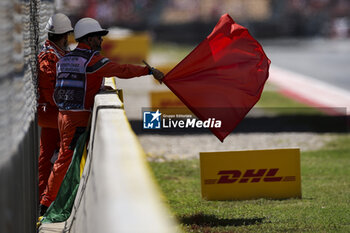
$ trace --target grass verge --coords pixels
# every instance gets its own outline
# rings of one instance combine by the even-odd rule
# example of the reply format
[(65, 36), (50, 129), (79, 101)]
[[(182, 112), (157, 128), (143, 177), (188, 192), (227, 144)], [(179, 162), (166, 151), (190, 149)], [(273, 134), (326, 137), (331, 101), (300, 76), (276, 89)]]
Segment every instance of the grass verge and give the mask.
[(321, 150), (301, 153), (302, 189), (303, 199), (273, 200), (262, 199), (245, 201), (207, 201), (200, 198), (200, 181), (199, 160), (184, 160), (159, 163), (151, 161), (151, 166), (162, 190), (166, 197), (169, 205), (185, 232), (203, 232), (207, 233), (222, 232), (341, 232), (350, 232), (350, 136), (346, 134), (339, 134), (338, 140), (333, 141)]
[(273, 113), (279, 115), (325, 115), (319, 109), (308, 106), (304, 104), (291, 99), (282, 95), (276, 90), (269, 90), (271, 87), (268, 83), (265, 87), (266, 90), (264, 90), (261, 97), (256, 106), (258, 108), (262, 108), (266, 112)]
[[(184, 160), (160, 163), (151, 162), (151, 166), (170, 207), (185, 232), (203, 232), (207, 233), (222, 232), (341, 232), (350, 232), (350, 136), (346, 134), (339, 134), (338, 140), (333, 141), (321, 150), (301, 153), (302, 187), (303, 199), (273, 200), (263, 199), (244, 201), (204, 201), (200, 195), (200, 181), (199, 160)], [(273, 88), (266, 88), (256, 107), (260, 108), (278, 115), (323, 115), (320, 111), (299, 103), (281, 95)], [(161, 44), (154, 47), (152, 51), (157, 54), (167, 54), (170, 61), (176, 64), (188, 54), (194, 47), (190, 46), (184, 47), (175, 45)]]

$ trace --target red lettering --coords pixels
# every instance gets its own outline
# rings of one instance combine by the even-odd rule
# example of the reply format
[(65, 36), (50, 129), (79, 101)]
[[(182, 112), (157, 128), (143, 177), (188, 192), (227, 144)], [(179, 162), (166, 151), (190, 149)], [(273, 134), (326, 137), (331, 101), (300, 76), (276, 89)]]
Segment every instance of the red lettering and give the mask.
[(283, 177), (274, 177), (278, 171), (280, 169), (276, 168), (272, 168), (274, 169), (270, 169), (266, 175), (264, 179), (265, 182), (276, 182), (281, 181)]
[(264, 175), (267, 170), (268, 169), (259, 169), (255, 174), (255, 169), (248, 169), (243, 176), (245, 178), (240, 179), (239, 183), (247, 183), (251, 177), (252, 178), (254, 178), (250, 181), (254, 183), (256, 182), (259, 182)]
[(288, 176), (284, 177), (283, 181), (286, 182), (292, 181), (296, 181), (296, 177), (294, 176)]
[[(223, 170), (218, 172), (218, 175), (222, 175), (221, 176), (218, 182), (219, 183), (232, 183), (236, 182), (241, 175), (241, 171), (237, 170)], [(231, 176), (232, 178), (229, 177)]]
[(262, 181), (267, 182), (281, 182), (279, 181), (287, 182), (296, 181), (296, 177), (294, 176), (287, 176), (283, 177), (281, 175), (280, 177), (276, 176), (276, 175), (279, 170), (279, 168), (275, 168), (267, 169), (263, 168), (265, 169), (248, 169), (245, 171), (243, 176), (242, 177), (242, 172), (239, 170), (224, 170), (217, 172), (220, 177), (217, 181), (216, 179), (211, 179), (205, 180), (205, 184), (213, 184), (217, 182), (219, 184), (224, 184), (233, 183), (237, 181), (240, 183), (257, 183)]

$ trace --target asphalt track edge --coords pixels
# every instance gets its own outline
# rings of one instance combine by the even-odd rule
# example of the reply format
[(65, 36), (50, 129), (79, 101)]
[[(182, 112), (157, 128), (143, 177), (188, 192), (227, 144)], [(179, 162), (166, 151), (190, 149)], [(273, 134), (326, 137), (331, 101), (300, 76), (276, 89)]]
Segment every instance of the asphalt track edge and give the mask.
[(299, 101), (307, 105), (318, 108), (324, 108), (328, 109), (328, 114), (333, 115), (343, 115), (345, 107), (346, 109), (345, 115), (350, 115), (350, 92), (344, 89), (334, 86), (331, 84), (321, 81), (309, 76), (297, 73), (275, 66), (271, 66), (270, 71), (270, 76), (268, 80), (273, 84), (277, 86), (281, 89), (281, 93), (291, 98)]

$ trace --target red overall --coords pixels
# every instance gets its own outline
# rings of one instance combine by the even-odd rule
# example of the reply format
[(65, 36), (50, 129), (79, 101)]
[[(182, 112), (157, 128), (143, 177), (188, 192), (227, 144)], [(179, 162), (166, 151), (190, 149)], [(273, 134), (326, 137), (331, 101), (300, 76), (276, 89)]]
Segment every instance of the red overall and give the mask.
[[(98, 53), (94, 55), (88, 63), (85, 71), (86, 77), (84, 109), (75, 110), (75, 109), (66, 110), (62, 109), (59, 110), (59, 123), (60, 139), (61, 141), (59, 154), (51, 172), (47, 188), (41, 201), (41, 204), (48, 207), (55, 199), (61, 184), (72, 159), (73, 151), (69, 148), (77, 127), (87, 127), (89, 119), (94, 102), (94, 97), (99, 91), (104, 77), (111, 77), (115, 76), (126, 79), (145, 75), (149, 74), (149, 69), (146, 67), (132, 65), (128, 64), (122, 65), (110, 61)], [(91, 49), (87, 44), (79, 43), (77, 49), (89, 50)], [(60, 89), (60, 87), (56, 87), (56, 89)]]
[(58, 118), (58, 109), (54, 102), (53, 98), (56, 76), (56, 64), (62, 56), (66, 53), (58, 47), (52, 41), (47, 40), (44, 45), (38, 56), (38, 89), (39, 97), (37, 110), (38, 114), (38, 123), (41, 128), (40, 147), (40, 152), (38, 164), (39, 182), (39, 195), (40, 199), (46, 187), (51, 170), (52, 165), (50, 161), (54, 153), (59, 147), (59, 134), (57, 122)]

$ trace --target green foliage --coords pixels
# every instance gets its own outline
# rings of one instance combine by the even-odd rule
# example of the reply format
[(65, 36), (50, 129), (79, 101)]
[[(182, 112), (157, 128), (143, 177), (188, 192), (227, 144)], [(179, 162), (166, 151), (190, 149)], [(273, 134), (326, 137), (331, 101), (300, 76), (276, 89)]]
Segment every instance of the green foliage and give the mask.
[(266, 91), (263, 91), (261, 98), (258, 102), (256, 106), (256, 107), (261, 108), (266, 112), (274, 113), (280, 115), (291, 115), (291, 114), (295, 115), (299, 114), (308, 115), (318, 115), (323, 114), (317, 109), (308, 106), (297, 101), (291, 99), (287, 97), (276, 91), (270, 90), (268, 90), (272, 88), (268, 86), (267, 85)]
[[(244, 201), (206, 201), (201, 198), (199, 160), (183, 160), (159, 163), (151, 161), (151, 166), (170, 207), (185, 232), (201, 233), (256, 232), (350, 232), (350, 136), (346, 134), (340, 134), (337, 140), (331, 141), (323, 150), (301, 153), (302, 189), (303, 199), (273, 200), (263, 199)], [(274, 85), (267, 84), (256, 107), (272, 115), (324, 115), (320, 111), (283, 96)], [(162, 61), (175, 64), (182, 60), (195, 46), (182, 46), (174, 44), (157, 44), (152, 49), (153, 56), (163, 57)]]
[(302, 189), (303, 199), (275, 200), (262, 199), (245, 201), (207, 201), (202, 199), (200, 195), (200, 181), (199, 160), (183, 160), (160, 163), (152, 162), (151, 166), (162, 190), (167, 198), (169, 205), (185, 232), (203, 232), (207, 233), (222, 232), (338, 232), (350, 232), (350, 135), (339, 135), (338, 140), (332, 141), (323, 150), (301, 153)]

